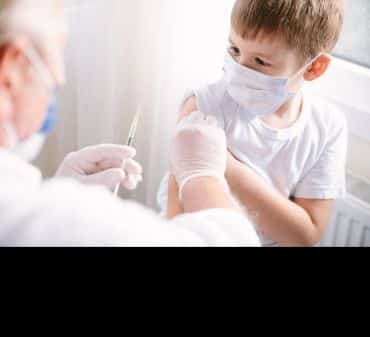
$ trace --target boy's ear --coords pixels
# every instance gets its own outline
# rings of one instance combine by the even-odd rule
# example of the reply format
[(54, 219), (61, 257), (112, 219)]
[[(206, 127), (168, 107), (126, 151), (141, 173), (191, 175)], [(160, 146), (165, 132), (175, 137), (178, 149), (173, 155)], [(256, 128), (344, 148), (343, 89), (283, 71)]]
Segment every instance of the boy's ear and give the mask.
[(330, 65), (331, 61), (331, 57), (327, 54), (323, 54), (317, 58), (313, 63), (311, 67), (308, 69), (304, 75), (304, 79), (307, 81), (313, 81), (319, 78), (326, 73), (326, 72)]

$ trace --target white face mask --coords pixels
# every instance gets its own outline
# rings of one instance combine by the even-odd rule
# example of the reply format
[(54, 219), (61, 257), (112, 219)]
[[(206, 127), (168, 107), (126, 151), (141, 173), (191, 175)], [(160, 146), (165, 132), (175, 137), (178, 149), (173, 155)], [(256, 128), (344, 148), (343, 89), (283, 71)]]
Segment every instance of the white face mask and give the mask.
[(30, 137), (22, 142), (19, 141), (17, 133), (13, 124), (6, 123), (3, 127), (6, 132), (8, 139), (8, 143), (10, 146), (11, 152), (23, 160), (28, 162), (32, 162), (38, 156), (41, 151), (43, 146), (46, 139), (46, 135), (42, 133), (38, 133)]
[(228, 53), (226, 57), (224, 69), (228, 93), (235, 101), (248, 111), (253, 118), (268, 116), (274, 113), (290, 99), (298, 92), (290, 92), (289, 85), (301, 75), (307, 67), (317, 59), (321, 54), (290, 78), (276, 77), (269, 76), (241, 65)]

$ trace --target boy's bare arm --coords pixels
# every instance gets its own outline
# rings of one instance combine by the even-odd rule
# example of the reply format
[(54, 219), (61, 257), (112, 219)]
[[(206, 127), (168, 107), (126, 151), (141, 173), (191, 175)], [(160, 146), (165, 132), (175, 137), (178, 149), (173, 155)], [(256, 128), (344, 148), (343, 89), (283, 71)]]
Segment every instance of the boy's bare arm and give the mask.
[(171, 220), (177, 216), (184, 213), (184, 210), (182, 205), (179, 199), (179, 188), (175, 178), (172, 174), (169, 179), (168, 194), (167, 215), (167, 219)]
[(269, 185), (257, 174), (253, 170), (239, 162), (230, 155), (227, 175), (227, 179), (233, 193), (239, 200), (253, 215), (253, 220), (268, 237), (282, 245), (291, 246), (313, 246), (319, 242), (323, 236), (329, 222), (334, 200), (312, 200), (298, 199), (291, 201), (285, 198)]
[[(179, 199), (179, 188), (175, 178), (171, 174), (169, 180), (168, 193), (167, 218), (172, 219), (181, 214), (184, 213), (184, 210)], [(185, 104), (181, 112), (178, 122), (179, 122), (185, 117), (189, 115), (193, 112), (198, 110), (196, 99), (193, 95), (193, 97), (189, 98)]]

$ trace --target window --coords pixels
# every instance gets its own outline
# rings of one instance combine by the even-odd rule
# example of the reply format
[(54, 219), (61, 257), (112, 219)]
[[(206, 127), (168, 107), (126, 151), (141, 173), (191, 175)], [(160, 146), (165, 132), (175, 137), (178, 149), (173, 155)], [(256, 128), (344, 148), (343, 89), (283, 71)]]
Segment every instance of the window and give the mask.
[(370, 0), (347, 0), (347, 4), (345, 26), (340, 42), (336, 49), (334, 54), (339, 57), (352, 62), (368, 67), (370, 67)]

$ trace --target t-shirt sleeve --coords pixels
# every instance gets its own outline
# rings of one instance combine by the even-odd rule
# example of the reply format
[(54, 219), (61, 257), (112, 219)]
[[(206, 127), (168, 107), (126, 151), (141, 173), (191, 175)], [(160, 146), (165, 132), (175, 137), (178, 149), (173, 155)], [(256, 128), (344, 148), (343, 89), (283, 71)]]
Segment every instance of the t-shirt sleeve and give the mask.
[(346, 198), (346, 164), (348, 144), (348, 131), (347, 122), (344, 116), (340, 116), (337, 120), (330, 137), (328, 139), (321, 155), (318, 161), (305, 177), (300, 181), (294, 195), (296, 198), (309, 199), (320, 199), (325, 200)]
[(226, 89), (223, 83), (220, 81), (213, 84), (205, 86), (200, 88), (187, 90), (187, 91), (181, 104), (180, 105), (180, 112), (184, 107), (185, 104), (193, 95), (196, 99), (197, 107), (200, 112), (206, 115), (214, 116), (218, 120), (220, 127), (225, 128), (225, 122), (220, 103), (224, 95), (225, 95)]

